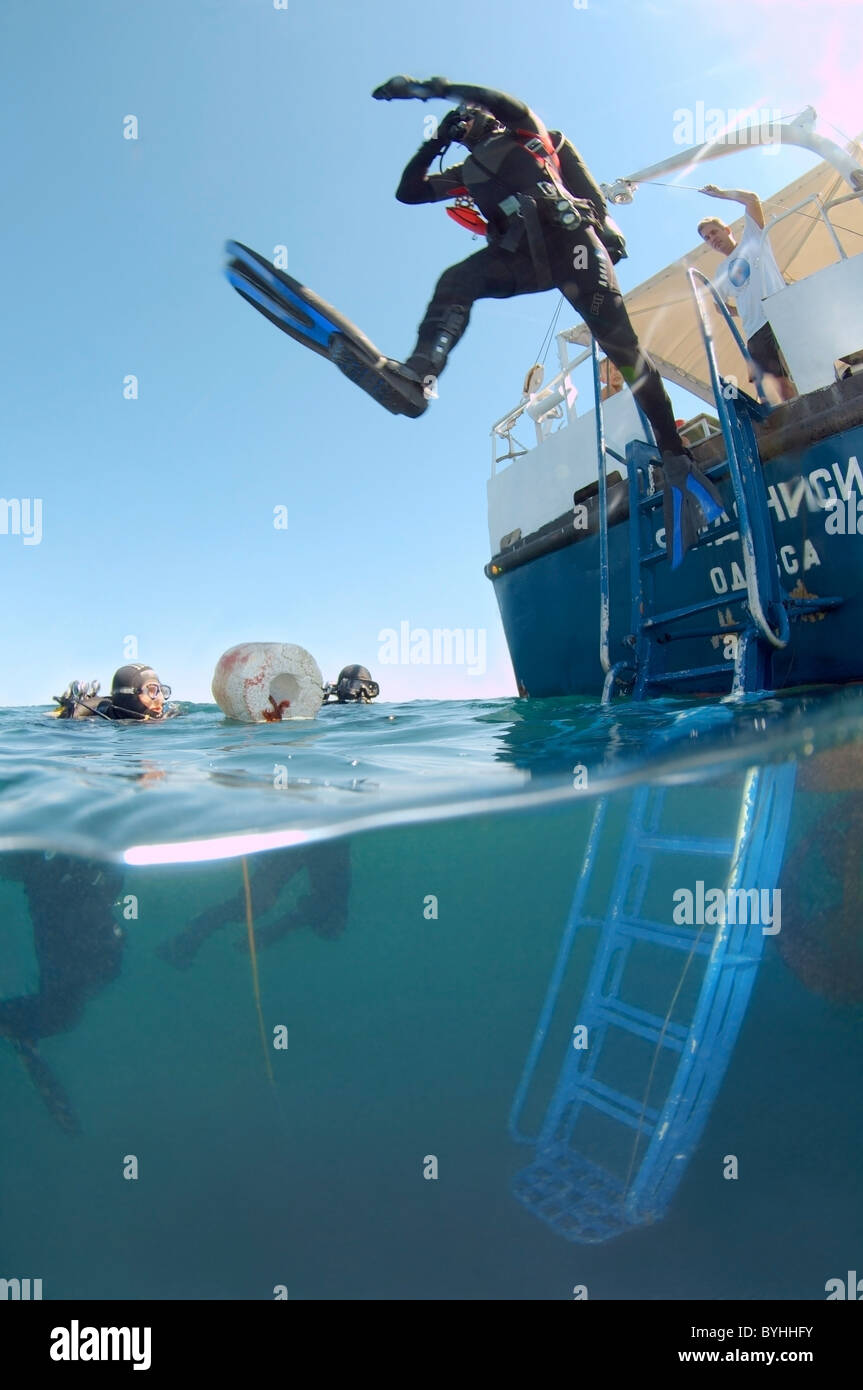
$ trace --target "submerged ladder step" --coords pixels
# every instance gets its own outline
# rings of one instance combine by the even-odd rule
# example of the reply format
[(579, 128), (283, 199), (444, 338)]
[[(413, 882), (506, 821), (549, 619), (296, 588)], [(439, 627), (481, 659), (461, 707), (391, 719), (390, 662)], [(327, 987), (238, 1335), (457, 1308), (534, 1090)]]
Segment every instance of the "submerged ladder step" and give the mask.
[(710, 855), (730, 858), (734, 850), (734, 840), (712, 837), (641, 835), (635, 841), (638, 848), (658, 852)]
[[(672, 1050), (681, 1051), (689, 1032), (689, 1028), (617, 999), (606, 999), (596, 1001), (592, 1013), (594, 1022), (598, 1020)], [(589, 1016), (587, 1022), (589, 1029), (592, 1020)]]
[(621, 1179), (559, 1142), (544, 1148), (529, 1166), (519, 1172), (513, 1182), (513, 1193), (523, 1205), (565, 1239), (588, 1244), (599, 1244), (619, 1234), (631, 1226), (625, 1215), (625, 1188)]
[(569, 1101), (579, 1100), (615, 1120), (637, 1130), (648, 1138), (652, 1135), (659, 1117), (660, 1111), (592, 1077), (576, 1079), (569, 1088)]
[(644, 681), (645, 686), (663, 685), (668, 683), (696, 679), (715, 674), (721, 674), (733, 679), (735, 673), (734, 666), (728, 662), (691, 668), (678, 671), (666, 672), (651, 676), (647, 676)]
[(616, 930), (626, 937), (687, 952), (694, 951), (698, 954), (708, 955), (712, 952), (714, 928), (706, 935), (700, 934), (692, 929), (649, 920), (645, 918), (630, 918), (624, 917), (616, 919)]

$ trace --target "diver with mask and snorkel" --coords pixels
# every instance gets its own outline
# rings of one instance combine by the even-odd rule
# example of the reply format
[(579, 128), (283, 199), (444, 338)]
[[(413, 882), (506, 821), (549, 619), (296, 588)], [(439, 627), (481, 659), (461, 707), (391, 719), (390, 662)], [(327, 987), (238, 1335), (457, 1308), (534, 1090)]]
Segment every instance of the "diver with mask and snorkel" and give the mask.
[(76, 719), (95, 717), (115, 721), (150, 722), (173, 717), (180, 713), (179, 708), (165, 704), (171, 694), (171, 687), (163, 684), (154, 669), (141, 663), (123, 665), (114, 673), (110, 697), (99, 697), (99, 682), (71, 682), (62, 696), (54, 697), (60, 707), (52, 713), (55, 718)]

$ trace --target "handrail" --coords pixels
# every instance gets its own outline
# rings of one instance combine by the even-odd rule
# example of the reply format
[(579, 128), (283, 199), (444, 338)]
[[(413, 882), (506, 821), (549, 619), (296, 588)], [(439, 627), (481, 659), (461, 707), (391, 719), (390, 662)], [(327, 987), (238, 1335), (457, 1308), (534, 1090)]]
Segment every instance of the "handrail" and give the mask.
[[(590, 358), (594, 351), (593, 341), (571, 360), (565, 355), (563, 344), (575, 341), (571, 334), (581, 330), (571, 328), (560, 331), (556, 336), (561, 369), (543, 389), (551, 395), (562, 387), (572, 372)], [(508, 440), (510, 432), (518, 420), (529, 411), (532, 402), (528, 399), (521, 401), (492, 424), (490, 432), (492, 443), (492, 477), (496, 477), (496, 464), (509, 456), (496, 456), (496, 439)], [(549, 409), (559, 405), (565, 405), (567, 426), (572, 424), (574, 412), (567, 392), (563, 391), (558, 401), (550, 401)], [(543, 442), (539, 423), (531, 416), (531, 421), (536, 425), (538, 446)], [(626, 462), (613, 451), (609, 450), (618, 461)], [(639, 414), (644, 425), (645, 418), (639, 406)], [(648, 439), (652, 437), (648, 430)]]
[(764, 612), (761, 600), (758, 570), (747, 498), (740, 470), (731, 415), (722, 388), (713, 337), (698, 281), (709, 289), (739, 348), (747, 362), (752, 361), (724, 302), (715, 287), (706, 275), (695, 267), (690, 267), (687, 273), (699, 316), (715, 402), (726, 447), (728, 464), (738, 509), (738, 523), (743, 555), (749, 608), (754, 622), (768, 642), (776, 648), (785, 648), (790, 637), (790, 624), (787, 609), (779, 603), (779, 630), (775, 633)]
[(600, 614), (600, 661), (604, 674), (608, 675), (611, 667), (609, 639), (610, 621), (610, 595), (608, 547), (606, 448), (601, 397), (601, 386), (599, 370), (599, 360), (596, 341), (592, 336), (591, 349), (595, 405), (598, 475)]
[[(828, 208), (822, 201), (819, 193), (812, 193), (792, 207), (782, 211), (772, 218), (763, 230), (761, 239), (762, 243), (776, 224), (787, 217), (796, 213), (810, 202), (815, 202), (818, 210), (819, 217), (823, 222), (834, 244), (840, 259), (848, 259), (846, 254), (827, 215)], [(837, 202), (843, 203), (860, 197), (860, 194), (850, 194), (841, 199), (832, 201), (828, 206), (832, 207)]]
[[(527, 410), (530, 403), (530, 398), (522, 401), (516, 406), (506, 412), (492, 425), (491, 430), (492, 435), (497, 434), (500, 438), (500, 432), (503, 426), (514, 422)], [(562, 370), (547, 384), (543, 383), (543, 389), (552, 392), (558, 387), (562, 385), (569, 372), (576, 363), (572, 363), (568, 368)], [(579, 361), (583, 361), (589, 354), (588, 350)]]

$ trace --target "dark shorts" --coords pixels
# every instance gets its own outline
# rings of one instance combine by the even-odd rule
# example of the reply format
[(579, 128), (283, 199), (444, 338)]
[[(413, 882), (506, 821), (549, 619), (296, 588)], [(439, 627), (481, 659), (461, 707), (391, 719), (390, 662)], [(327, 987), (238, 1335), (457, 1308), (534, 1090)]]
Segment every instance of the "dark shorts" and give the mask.
[(783, 377), (787, 376), (787, 370), (780, 357), (780, 350), (770, 325), (766, 323), (753, 336), (747, 343), (747, 348), (752, 359), (762, 370), (774, 376)]

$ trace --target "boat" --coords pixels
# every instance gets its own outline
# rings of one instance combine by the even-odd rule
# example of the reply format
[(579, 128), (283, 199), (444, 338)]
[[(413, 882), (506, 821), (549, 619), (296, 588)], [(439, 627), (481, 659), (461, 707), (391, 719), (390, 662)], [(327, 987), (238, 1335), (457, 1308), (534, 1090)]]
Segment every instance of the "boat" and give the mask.
[[(817, 131), (812, 107), (787, 124), (755, 125), (683, 151), (602, 188), (611, 206), (633, 201), (638, 185), (756, 145), (794, 144), (820, 157), (814, 169), (765, 200), (766, 231), (787, 285), (763, 304), (800, 395), (775, 406), (749, 388), (749, 359), (733, 321), (710, 281), (716, 254), (703, 243), (624, 296), (634, 327), (663, 377), (703, 401), (706, 409), (680, 427), (696, 461), (721, 488), (726, 514), (706, 528), (674, 574), (665, 555), (661, 490), (653, 473), (659, 457), (649, 426), (627, 389), (602, 400), (600, 365), (589, 331), (581, 322), (555, 334), (560, 370), (544, 387), (534, 369), (521, 398), (492, 425), (492, 463), (487, 492), (491, 558), (484, 570), (493, 584), (519, 692), (522, 696), (599, 695), (731, 695), (863, 681), (861, 553), (863, 510), (863, 157), (857, 144), (846, 150)], [(592, 407), (582, 411), (573, 372), (592, 361)]]

